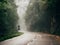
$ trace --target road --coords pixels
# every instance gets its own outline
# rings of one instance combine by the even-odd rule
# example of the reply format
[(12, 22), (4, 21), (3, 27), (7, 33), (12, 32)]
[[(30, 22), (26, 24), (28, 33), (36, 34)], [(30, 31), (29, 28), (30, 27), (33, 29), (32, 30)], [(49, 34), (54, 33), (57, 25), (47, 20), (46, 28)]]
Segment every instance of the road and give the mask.
[(58, 41), (56, 40), (55, 40), (54, 36), (49, 36), (49, 34), (38, 33), (34, 32), (27, 32), (22, 35), (11, 39), (10, 39), (0, 42), (0, 45), (60, 45)]

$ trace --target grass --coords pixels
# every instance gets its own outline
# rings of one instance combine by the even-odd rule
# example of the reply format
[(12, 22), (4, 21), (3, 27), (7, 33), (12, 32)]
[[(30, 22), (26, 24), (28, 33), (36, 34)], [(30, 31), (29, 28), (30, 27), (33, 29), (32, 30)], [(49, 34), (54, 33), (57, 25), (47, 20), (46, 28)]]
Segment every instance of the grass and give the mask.
[(11, 38), (19, 36), (23, 34), (22, 32), (17, 32), (17, 33), (4, 36), (0, 36), (0, 42)]

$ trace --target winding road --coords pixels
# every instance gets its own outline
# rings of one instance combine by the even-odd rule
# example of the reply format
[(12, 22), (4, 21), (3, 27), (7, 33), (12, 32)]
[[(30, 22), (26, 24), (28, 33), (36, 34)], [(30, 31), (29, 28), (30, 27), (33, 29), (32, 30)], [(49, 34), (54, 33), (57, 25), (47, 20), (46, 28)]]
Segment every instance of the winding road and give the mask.
[(60, 45), (59, 42), (60, 44), (60, 42), (57, 41), (54, 37), (55, 36), (50, 36), (49, 34), (45, 34), (36, 32), (25, 32), (23, 35), (10, 39), (0, 42), (0, 45)]

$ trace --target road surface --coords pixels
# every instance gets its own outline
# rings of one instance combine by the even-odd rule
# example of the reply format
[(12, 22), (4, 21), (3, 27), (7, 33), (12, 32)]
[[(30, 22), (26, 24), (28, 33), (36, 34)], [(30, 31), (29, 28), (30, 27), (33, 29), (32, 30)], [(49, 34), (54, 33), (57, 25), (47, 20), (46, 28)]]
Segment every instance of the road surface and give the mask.
[(56, 40), (55, 40), (54, 36), (49, 36), (48, 34), (38, 33), (31, 32), (27, 32), (23, 34), (23, 35), (10, 39), (0, 42), (0, 45), (60, 45), (58, 41)]

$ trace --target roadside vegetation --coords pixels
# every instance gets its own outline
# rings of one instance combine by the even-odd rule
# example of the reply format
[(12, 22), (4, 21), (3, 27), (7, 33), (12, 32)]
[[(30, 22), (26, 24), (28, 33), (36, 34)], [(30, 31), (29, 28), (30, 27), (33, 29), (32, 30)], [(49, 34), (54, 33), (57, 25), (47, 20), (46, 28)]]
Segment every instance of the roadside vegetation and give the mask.
[(14, 34), (4, 35), (5, 36), (1, 35), (0, 37), (0, 41), (2, 41), (13, 38), (19, 36), (23, 34), (22, 32), (18, 32)]
[(26, 21), (26, 24), (28, 28), (28, 30), (32, 31), (35, 32), (33, 31), (38, 32), (44, 32), (56, 35), (59, 35), (60, 37), (60, 5), (59, 7), (60, 1), (58, 0), (32, 0), (34, 1), (31, 0), (27, 10), (26, 13), (26, 19), (25, 17)]
[(15, 5), (14, 0), (0, 0), (0, 41), (1, 41), (12, 38), (13, 37), (19, 36), (20, 35), (24, 33), (18, 32), (17, 27), (18, 19), (19, 19), (17, 14), (17, 10), (16, 7), (18, 6)]

